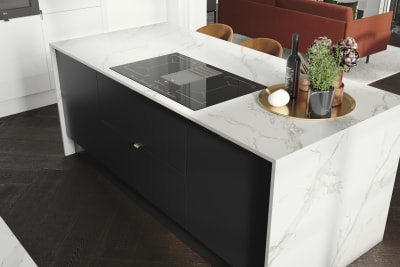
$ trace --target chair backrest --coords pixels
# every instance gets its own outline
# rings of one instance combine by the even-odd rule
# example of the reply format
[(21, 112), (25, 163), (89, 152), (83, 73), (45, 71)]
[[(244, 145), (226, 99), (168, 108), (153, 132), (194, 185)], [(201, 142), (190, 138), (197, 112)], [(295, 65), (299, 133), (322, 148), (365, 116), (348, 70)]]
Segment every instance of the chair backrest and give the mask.
[(198, 29), (197, 28), (197, 32), (199, 32), (205, 34), (224, 40), (231, 42), (232, 42), (233, 38), (233, 30), (229, 25), (218, 23), (214, 24), (209, 24)]
[(243, 46), (257, 50), (271, 55), (282, 58), (283, 53), (283, 49), (281, 44), (277, 41), (273, 39), (267, 38), (253, 38), (240, 43), (241, 46)]

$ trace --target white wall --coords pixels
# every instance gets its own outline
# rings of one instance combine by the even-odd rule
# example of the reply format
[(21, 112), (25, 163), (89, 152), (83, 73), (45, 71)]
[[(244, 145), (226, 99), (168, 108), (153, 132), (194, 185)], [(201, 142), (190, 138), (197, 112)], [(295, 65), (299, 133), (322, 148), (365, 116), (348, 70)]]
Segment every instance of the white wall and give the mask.
[(371, 16), (381, 13), (388, 12), (390, 7), (390, 0), (360, 0), (362, 1), (362, 5), (361, 5), (364, 9), (364, 17)]
[(207, 24), (207, 0), (168, 0), (167, 9), (167, 20), (171, 23), (179, 26), (189, 30), (195, 30), (198, 28)]
[(103, 13), (106, 24), (106, 31), (111, 31), (152, 24), (167, 21), (167, 14), (166, 10), (167, 0), (102, 0), (103, 4), (102, 4), (104, 13)]

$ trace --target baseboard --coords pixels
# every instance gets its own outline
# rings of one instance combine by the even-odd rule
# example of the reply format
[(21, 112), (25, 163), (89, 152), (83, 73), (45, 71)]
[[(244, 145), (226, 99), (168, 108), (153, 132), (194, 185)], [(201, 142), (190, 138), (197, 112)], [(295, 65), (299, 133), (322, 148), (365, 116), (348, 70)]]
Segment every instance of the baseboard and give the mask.
[(46, 91), (35, 94), (29, 95), (22, 97), (8, 100), (0, 102), (0, 118), (3, 117), (15, 114), (34, 109), (57, 103), (56, 91), (54, 89)]

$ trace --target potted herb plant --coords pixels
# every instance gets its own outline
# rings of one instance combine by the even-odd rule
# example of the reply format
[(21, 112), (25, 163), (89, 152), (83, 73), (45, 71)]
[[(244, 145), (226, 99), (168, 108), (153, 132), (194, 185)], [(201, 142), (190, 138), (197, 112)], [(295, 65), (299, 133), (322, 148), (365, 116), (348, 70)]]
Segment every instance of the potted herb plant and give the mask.
[(339, 49), (337, 49), (337, 45), (333, 46), (331, 40), (326, 37), (318, 37), (307, 51), (307, 58), (308, 62), (306, 70), (310, 84), (309, 87), (307, 101), (307, 116), (311, 118), (323, 118), (330, 117), (334, 92), (334, 89), (332, 85), (336, 77), (344, 71), (344, 67), (340, 66), (341, 56)]
[[(344, 91), (344, 85), (342, 81), (344, 72), (349, 72), (352, 67), (356, 66), (359, 58), (358, 50), (358, 46), (354, 38), (350, 37), (347, 37), (338, 41), (336, 45), (332, 45), (331, 40), (326, 37), (319, 37), (314, 41), (312, 45), (308, 51), (308, 55), (315, 58), (322, 55), (316, 53), (317, 51), (321, 52), (321, 48), (324, 49), (328, 46), (329, 50), (325, 52), (332, 54), (336, 60), (336, 66), (338, 70), (338, 74), (334, 80), (332, 85), (334, 89), (334, 95), (333, 100), (332, 107), (338, 106), (342, 103)], [(304, 74), (300, 80), (299, 85), (299, 89), (303, 91), (308, 91), (309, 86), (310, 82), (307, 74), (308, 70), (309, 60), (305, 60), (302, 56), (301, 59), (301, 69)], [(319, 60), (315, 59), (313, 63), (318, 65)]]

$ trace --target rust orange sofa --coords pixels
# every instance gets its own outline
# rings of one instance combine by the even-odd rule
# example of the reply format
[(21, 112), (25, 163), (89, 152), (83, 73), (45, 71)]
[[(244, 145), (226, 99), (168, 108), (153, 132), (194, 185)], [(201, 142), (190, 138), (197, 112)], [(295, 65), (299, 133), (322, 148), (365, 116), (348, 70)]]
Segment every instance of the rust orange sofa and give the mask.
[(360, 57), (364, 57), (386, 49), (391, 35), (391, 24), (393, 12), (389, 12), (355, 20), (353, 18), (352, 8), (333, 4), (308, 0), (219, 0), (218, 7), (218, 22), (228, 24), (233, 28), (234, 32), (254, 38), (259, 37), (266, 37), (276, 39), (281, 43), (283, 47), (291, 48), (291, 35), (295, 32), (300, 33), (300, 39), (299, 50), (304, 53), (317, 36), (326, 36), (334, 42), (349, 36), (355, 38), (358, 44)]

